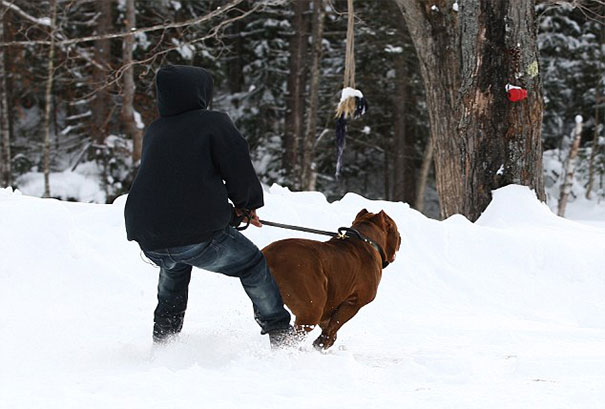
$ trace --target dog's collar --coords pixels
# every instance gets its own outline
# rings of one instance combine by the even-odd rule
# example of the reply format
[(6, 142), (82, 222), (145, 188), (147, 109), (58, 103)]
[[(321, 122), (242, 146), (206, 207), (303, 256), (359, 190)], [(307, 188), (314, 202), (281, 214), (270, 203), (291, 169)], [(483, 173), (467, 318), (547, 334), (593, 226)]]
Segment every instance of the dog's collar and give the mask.
[(390, 263), (386, 258), (385, 254), (382, 248), (373, 240), (363, 235), (357, 230), (353, 228), (340, 227), (338, 230), (338, 234), (337, 238), (342, 239), (353, 237), (365, 242), (373, 247), (379, 254), (381, 258), (382, 264), (383, 269), (387, 267)]
[(380, 246), (374, 241), (366, 237), (363, 237), (362, 240), (369, 244), (377, 250), (380, 255), (382, 262), (382, 267), (383, 269), (387, 267), (389, 265), (389, 261), (387, 261), (384, 252)]

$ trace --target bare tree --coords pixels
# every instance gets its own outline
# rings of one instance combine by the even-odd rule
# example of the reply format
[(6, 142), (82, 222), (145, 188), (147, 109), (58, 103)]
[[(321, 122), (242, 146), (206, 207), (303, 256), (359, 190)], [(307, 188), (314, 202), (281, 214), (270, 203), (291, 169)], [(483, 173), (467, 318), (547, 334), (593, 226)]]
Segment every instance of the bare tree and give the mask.
[[(8, 109), (9, 105), (8, 100), (7, 77), (6, 63), (4, 48), (0, 48), (0, 123), (1, 141), (0, 145), (1, 149), (0, 162), (0, 180), (3, 186), (7, 187), (12, 185), (12, 176), (10, 140), (9, 118)], [(4, 16), (0, 16), (0, 41), (4, 41)]]
[(301, 177), (301, 188), (304, 190), (315, 190), (315, 185), (316, 177), (314, 169), (314, 147), (316, 138), (317, 126), (317, 118), (319, 99), (320, 61), (321, 63), (325, 7), (324, 0), (313, 0), (312, 45), (312, 51), (311, 76), (309, 101), (309, 111), (306, 130), (303, 141), (302, 150)]
[[(111, 43), (109, 39), (105, 38), (101, 38), (94, 41), (94, 60), (100, 64), (93, 66), (92, 79), (92, 89), (98, 89), (90, 103), (90, 107), (92, 112), (90, 132), (95, 143), (99, 144), (103, 144), (108, 132), (108, 124), (110, 119), (111, 111), (110, 96), (107, 88), (103, 87), (110, 69), (111, 47)], [(98, 17), (96, 19), (96, 30), (97, 34), (102, 35), (110, 33), (112, 25), (112, 0), (94, 1), (95, 10)]]
[[(138, 28), (129, 32), (121, 32), (86, 36), (71, 38), (65, 38), (46, 40), (36, 40), (14, 41), (0, 43), (0, 46), (33, 45), (33, 44), (50, 45), (52, 41), (57, 46), (62, 46), (106, 39), (124, 38), (130, 35), (190, 26), (205, 22), (224, 14), (231, 10), (237, 10), (237, 6), (245, 0), (232, 0), (231, 2), (205, 15), (179, 22), (157, 24), (149, 27)], [(17, 11), (21, 15), (27, 18), (32, 18), (13, 4), (6, 0), (1, 0), (3, 5)], [(259, 1), (250, 11), (255, 11), (265, 6), (267, 2)], [(34, 19), (36, 24), (48, 25), (47, 19)], [(235, 18), (231, 21), (237, 20), (242, 17), (251, 14), (247, 12), (240, 14), (239, 18)], [(227, 24), (221, 24), (219, 28), (223, 28)]]
[(428, 177), (433, 160), (433, 143), (429, 140), (426, 145), (424, 150), (422, 162), (419, 173), (417, 183), (416, 198), (415, 203), (415, 207), (418, 211), (423, 212), (424, 210), (424, 199)]
[[(506, 2), (441, 0), (430, 2), (415, 0), (395, 0), (401, 9), (417, 52), (426, 92), (435, 162), (436, 183), (443, 218), (460, 213), (475, 221), (490, 201), (492, 190), (513, 183), (527, 185), (534, 189), (541, 200), (545, 199), (542, 171), (541, 127), (543, 108), (542, 84), (539, 74), (534, 5), (534, 0), (522, 0)], [(505, 87), (507, 83), (527, 89), (528, 99), (517, 102), (507, 101)]]
[(307, 83), (307, 71), (306, 67), (307, 51), (307, 46), (309, 39), (307, 13), (309, 9), (309, 0), (295, 0), (294, 5), (294, 14), (292, 22), (293, 33), (289, 41), (289, 72), (287, 86), (286, 109), (283, 162), (282, 166), (290, 180), (294, 181), (299, 162), (299, 142), (302, 138), (304, 130), (305, 98), (305, 91)]
[(599, 143), (599, 133), (604, 124), (599, 124), (599, 104), (603, 101), (605, 101), (602, 96), (601, 98), (597, 89), (595, 99), (596, 99), (595, 103), (594, 124), (593, 137), (589, 159), (588, 180), (586, 188), (586, 192), (585, 197), (590, 200), (592, 192), (594, 186), (595, 166), (596, 157), (600, 147), (598, 141)]
[[(127, 134), (131, 136), (133, 143), (132, 158), (134, 167), (141, 158), (142, 140), (142, 132), (137, 125), (135, 118), (135, 112), (133, 104), (135, 91), (135, 86), (133, 68), (131, 65), (133, 60), (134, 38), (132, 35), (124, 38), (123, 47), (123, 63), (129, 67), (124, 71), (123, 84), (123, 94), (121, 118)], [(132, 31), (136, 26), (136, 21), (134, 0), (126, 0), (126, 16), (125, 25), (126, 31)]]
[(242, 33), (243, 25), (240, 21), (236, 21), (227, 29), (226, 42), (229, 46), (231, 54), (228, 58), (229, 63), (227, 67), (229, 88), (231, 93), (238, 93), (242, 91), (245, 80), (243, 70), (244, 60), (243, 62), (244, 43)]
[(583, 116), (577, 115), (575, 119), (576, 125), (572, 144), (570, 148), (569, 154), (565, 164), (563, 175), (563, 182), (561, 186), (560, 197), (558, 203), (558, 216), (563, 217), (565, 213), (569, 195), (571, 191), (573, 180), (575, 160), (579, 149), (583, 125)]
[[(24, 9), (7, 0), (0, 0), (5, 12), (9, 11), (28, 24), (24, 25), (21, 31), (25, 36), (26, 40), (0, 40), (0, 48), (12, 47), (21, 48), (43, 45), (48, 46), (49, 53), (58, 64), (53, 61), (48, 62), (46, 105), (50, 109), (52, 97), (53, 78), (49, 77), (51, 71), (62, 70), (57, 80), (65, 81), (70, 74), (77, 78), (73, 88), (78, 90), (76, 99), (69, 101), (71, 105), (77, 105), (78, 109), (67, 114), (66, 121), (80, 121), (85, 118), (93, 117), (100, 120), (94, 125), (97, 144), (106, 134), (107, 123), (113, 112), (107, 108), (112, 106), (105, 96), (109, 87), (122, 82), (123, 77), (136, 64), (148, 65), (169, 52), (184, 47), (182, 43), (169, 46), (159, 45), (153, 49), (151, 54), (139, 61), (134, 61), (131, 54), (119, 67), (109, 70), (109, 40), (114, 39), (132, 39), (135, 34), (164, 30), (185, 28), (217, 19), (217, 23), (210, 28), (206, 34), (195, 37), (184, 45), (189, 45), (215, 38), (229, 25), (265, 7), (268, 3), (264, 1), (255, 2), (251, 8), (245, 11), (237, 8), (244, 0), (233, 0), (203, 15), (183, 21), (159, 24), (135, 29), (134, 23), (126, 32), (109, 33), (111, 1), (92, 1), (92, 7), (98, 7), (98, 13), (85, 22), (80, 21), (78, 26), (89, 26), (96, 24), (98, 29), (96, 34), (69, 38), (64, 30), (70, 27), (67, 23), (68, 11), (62, 9), (61, 24), (57, 24), (57, 18), (37, 17), (29, 12), (32, 7)], [(43, 165), (48, 176), (50, 165), (50, 128), (51, 123), (49, 110), (44, 120), (44, 158)], [(82, 85), (87, 79), (87, 68), (94, 68), (96, 79), (86, 84), (88, 91)], [(69, 2), (66, 7), (90, 8), (91, 3), (81, 2)], [(123, 80), (127, 91), (134, 83), (134, 78), (130, 77)], [(135, 140), (138, 132), (134, 132), (135, 142), (135, 157), (140, 151), (140, 141)], [(72, 132), (80, 126), (69, 124), (63, 132)], [(94, 106), (96, 113), (93, 115), (85, 109)], [(67, 75), (68, 61), (73, 62), (69, 69), (74, 72)], [(80, 58), (83, 62), (79, 67), (74, 57)], [(134, 110), (127, 117), (134, 120)], [(87, 48), (94, 42), (94, 51)], [(36, 36), (30, 36), (28, 32), (35, 32)], [(47, 40), (42, 36), (50, 32)], [(56, 9), (56, 1), (50, 4)], [(82, 135), (72, 135), (80, 139)], [(129, 95), (126, 99), (128, 105)], [(80, 155), (78, 161), (84, 156)], [(7, 150), (3, 149), (5, 155)]]
[[(405, 202), (415, 207), (416, 195), (417, 176), (415, 158), (414, 136), (406, 117), (406, 112), (409, 108), (410, 101), (410, 93), (409, 86), (410, 74), (408, 68), (405, 54), (403, 52), (395, 54), (395, 93), (393, 97), (393, 106), (395, 107), (394, 122), (394, 144), (392, 153), (393, 161), (392, 195), (390, 199)], [(398, 35), (402, 38), (406, 35), (401, 26), (398, 29)]]
[(44, 157), (43, 161), (44, 181), (44, 197), (50, 197), (50, 123), (52, 99), (52, 90), (54, 74), (55, 70), (54, 66), (55, 48), (55, 39), (57, 8), (57, 0), (50, 0), (50, 36), (51, 40), (49, 45), (48, 54), (47, 83), (46, 81), (45, 104), (44, 131)]

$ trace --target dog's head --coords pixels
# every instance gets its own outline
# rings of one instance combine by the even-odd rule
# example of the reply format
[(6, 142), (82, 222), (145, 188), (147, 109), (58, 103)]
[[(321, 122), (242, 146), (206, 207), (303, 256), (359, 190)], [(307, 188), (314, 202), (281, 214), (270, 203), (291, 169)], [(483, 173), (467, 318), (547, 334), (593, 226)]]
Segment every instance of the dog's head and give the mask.
[(361, 223), (369, 223), (373, 224), (381, 231), (385, 234), (385, 246), (384, 251), (388, 262), (391, 263), (395, 260), (395, 256), (401, 245), (401, 238), (396, 225), (392, 218), (387, 215), (383, 210), (378, 213), (373, 213), (369, 212), (365, 209), (362, 209), (357, 215), (353, 223), (353, 227)]

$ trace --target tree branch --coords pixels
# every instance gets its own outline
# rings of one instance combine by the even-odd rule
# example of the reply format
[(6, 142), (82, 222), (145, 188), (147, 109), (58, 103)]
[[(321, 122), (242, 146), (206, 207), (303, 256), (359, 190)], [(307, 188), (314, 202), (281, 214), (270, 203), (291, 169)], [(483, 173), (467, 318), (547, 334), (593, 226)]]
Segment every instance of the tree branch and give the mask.
[[(92, 41), (98, 40), (120, 38), (135, 34), (181, 27), (198, 24), (212, 19), (229, 11), (245, 0), (233, 0), (224, 7), (219, 7), (215, 10), (203, 16), (183, 21), (166, 24), (158, 24), (153, 26), (132, 30), (129, 32), (105, 34), (68, 39), (63, 39), (53, 43), (60, 46)], [(22, 45), (32, 45), (36, 44), (47, 45), (51, 45), (51, 40), (30, 40), (28, 41), (20, 41), (4, 42), (0, 43), (0, 47)], [(37, 19), (24, 12), (16, 6), (4, 0), (2, 0), (2, 4), (16, 11), (21, 15), (29, 20), (38, 24), (48, 25), (43, 23), (44, 19)], [(261, 1), (255, 5), (255, 9), (260, 5), (264, 5)]]
[[(44, 17), (46, 18), (37, 18), (27, 13), (17, 6), (10, 2), (5, 0), (2, 0), (2, 5), (9, 9), (10, 9), (17, 13), (17, 14), (35, 24), (42, 25), (46, 26), (50, 28), (51, 22), (50, 18)], [(47, 43), (50, 44), (50, 41)]]
[[(29, 21), (37, 25), (41, 25), (46, 27), (50, 27), (50, 19), (46, 18), (37, 18), (27, 13), (17, 6), (5, 0), (2, 0), (2, 5)], [(61, 46), (62, 50), (68, 52), (73, 49), (76, 54), (96, 67), (100, 69), (105, 68), (100, 63), (95, 60), (84, 51), (77, 48), (70, 48), (65, 46)], [(55, 30), (54, 34), (57, 40), (54, 41), (55, 45), (60, 45), (63, 40), (65, 40), (64, 36), (57, 30)], [(19, 42), (10, 42), (8, 43), (0, 43), (0, 46), (9, 45), (13, 43), (21, 43)], [(51, 44), (49, 40), (47, 44)]]
[(141, 60), (137, 60), (123, 65), (115, 70), (112, 76), (113, 78), (102, 86), (83, 96), (83, 98), (90, 97), (100, 90), (108, 87), (119, 82), (127, 69), (133, 66), (138, 65), (145, 64), (155, 60), (160, 56), (176, 50), (184, 46), (190, 45), (208, 40), (208, 39), (217, 37), (218, 33), (226, 26), (236, 21), (244, 18), (262, 8), (266, 6), (266, 2), (256, 2), (251, 9), (239, 15), (223, 21), (211, 29), (209, 33), (204, 36), (200, 37), (188, 42), (169, 47)]

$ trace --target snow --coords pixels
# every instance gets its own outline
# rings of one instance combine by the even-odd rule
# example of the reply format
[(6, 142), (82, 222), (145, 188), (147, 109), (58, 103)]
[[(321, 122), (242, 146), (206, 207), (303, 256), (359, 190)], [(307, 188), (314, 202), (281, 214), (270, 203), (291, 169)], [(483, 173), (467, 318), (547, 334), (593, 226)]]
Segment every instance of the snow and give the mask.
[(136, 41), (134, 45), (134, 50), (135, 50), (140, 46), (143, 50), (147, 50), (151, 44), (145, 32), (139, 32), (134, 34)]
[(395, 46), (388, 44), (384, 49), (385, 52), (393, 54), (398, 54), (403, 52), (403, 48), (400, 46)]
[(74, 129), (78, 127), (76, 126), (69, 125), (61, 131), (60, 134), (63, 136), (67, 135), (70, 132)]
[[(69, 169), (62, 172), (54, 172), (49, 175), (50, 185), (50, 192), (53, 197), (59, 198), (65, 200), (76, 200), (82, 202), (105, 203), (105, 194), (102, 190), (97, 178), (93, 178), (83, 173), (84, 167), (79, 166), (76, 172)], [(21, 192), (27, 195), (42, 197), (44, 193), (44, 174), (41, 172), (28, 172), (18, 178), (17, 183)]]
[(506, 92), (510, 91), (512, 89), (522, 89), (521, 87), (513, 85), (509, 83), (508, 82), (505, 86), (505, 88)]
[(177, 40), (179, 39), (173, 38), (172, 43), (177, 47), (176, 50), (184, 60), (192, 60), (195, 54), (195, 47), (190, 44)]
[(143, 120), (142, 122), (142, 117), (141, 115), (138, 111), (134, 110), (134, 118), (136, 125), (137, 128), (140, 129), (144, 129), (145, 127)]
[[(262, 219), (329, 230), (348, 225), (360, 209), (385, 210), (397, 222), (403, 241), (396, 261), (384, 271), (377, 298), (341, 329), (335, 346), (325, 354), (312, 350), (310, 337), (301, 350), (272, 352), (252, 317), (251, 305), (237, 280), (198, 270), (193, 273), (185, 328), (177, 341), (162, 348), (152, 348), (150, 335), (158, 271), (141, 259), (137, 244), (126, 241), (123, 220), (124, 195), (110, 205), (76, 203), (31, 197), (0, 188), (0, 306), (3, 312), (0, 316), (0, 407), (5, 408), (235, 408), (322, 408), (334, 406), (353, 408), (489, 408), (600, 409), (605, 398), (605, 276), (602, 268), (605, 251), (605, 217), (586, 224), (556, 217), (527, 187), (510, 186), (494, 191), (494, 200), (475, 224), (458, 215), (441, 222), (427, 218), (403, 203), (369, 200), (352, 193), (331, 204), (318, 192), (293, 192), (275, 185), (265, 192), (266, 206), (258, 211)], [(264, 226), (244, 233), (260, 247), (285, 237), (326, 238)]]
[(340, 102), (344, 102), (347, 98), (354, 97), (363, 98), (363, 95), (361, 91), (357, 89), (355, 89), (351, 87), (346, 87), (342, 89), (341, 94)]
[[(593, 182), (593, 187), (590, 200), (586, 199), (589, 172), (588, 161), (579, 161), (576, 157), (574, 166), (575, 170), (573, 176), (571, 188), (564, 217), (605, 227), (605, 195), (603, 189), (603, 181), (597, 176)], [(564, 169), (564, 163), (569, 154), (571, 146), (571, 137), (566, 137), (562, 142), (563, 150), (558, 149), (546, 150), (543, 155), (543, 160), (545, 187), (548, 205), (553, 213), (557, 213), (559, 200), (566, 173)], [(590, 148), (580, 148), (578, 156), (589, 157), (591, 153)]]
[(459, 6), (457, 1), (456, 0), (452, 6), (453, 11), (458, 12), (459, 10)]

